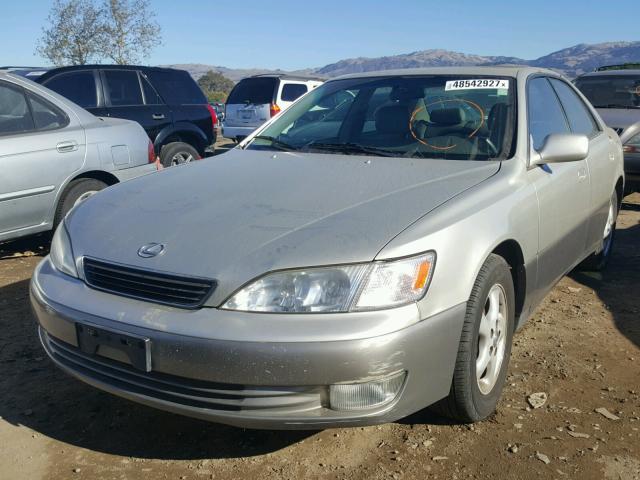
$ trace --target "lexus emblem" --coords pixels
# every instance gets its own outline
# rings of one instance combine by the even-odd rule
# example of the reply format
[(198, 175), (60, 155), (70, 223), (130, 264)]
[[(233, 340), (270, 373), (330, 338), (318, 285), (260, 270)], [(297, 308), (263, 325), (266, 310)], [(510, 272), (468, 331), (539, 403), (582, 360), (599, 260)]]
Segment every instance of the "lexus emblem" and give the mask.
[(143, 258), (149, 258), (157, 256), (161, 254), (165, 251), (165, 245), (160, 243), (149, 243), (140, 247), (138, 251), (138, 255)]

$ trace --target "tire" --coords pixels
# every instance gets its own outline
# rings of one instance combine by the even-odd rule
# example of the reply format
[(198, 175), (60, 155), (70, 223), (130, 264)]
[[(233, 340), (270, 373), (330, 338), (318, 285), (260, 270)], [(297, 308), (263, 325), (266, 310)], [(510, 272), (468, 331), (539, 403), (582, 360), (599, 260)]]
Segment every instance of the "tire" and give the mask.
[[(467, 306), (450, 392), (447, 397), (434, 405), (433, 409), (440, 414), (462, 423), (471, 423), (485, 419), (494, 412), (502, 392), (507, 372), (515, 323), (515, 293), (509, 265), (502, 257), (491, 254), (482, 266), (474, 285)], [(489, 362), (486, 369), (480, 373), (480, 382), (476, 373), (477, 365), (480, 361), (480, 352), (498, 352), (489, 354)], [(493, 326), (495, 322), (489, 320), (493, 315), (492, 305), (497, 307), (497, 312), (503, 317), (495, 323), (495, 329), (483, 328), (483, 334), (480, 333), (481, 324), (485, 327), (489, 325)], [(494, 337), (494, 331), (502, 333)], [(499, 352), (502, 352), (502, 359), (499, 361)], [(484, 317), (486, 323), (481, 322)]]
[(69, 211), (77, 204), (83, 201), (91, 195), (109, 186), (100, 180), (89, 178), (81, 178), (71, 181), (63, 193), (57, 206), (54, 218), (54, 230), (64, 218)]
[(615, 240), (617, 219), (619, 208), (619, 199), (616, 191), (614, 191), (610, 199), (609, 214), (604, 228), (603, 237), (603, 248), (600, 252), (592, 254), (584, 260), (580, 266), (580, 270), (591, 271), (601, 271), (606, 268), (610, 260)]
[(197, 160), (201, 158), (197, 150), (192, 146), (186, 143), (180, 142), (172, 142), (162, 147), (160, 153), (160, 161), (165, 168), (171, 166), (189, 163), (194, 160)]

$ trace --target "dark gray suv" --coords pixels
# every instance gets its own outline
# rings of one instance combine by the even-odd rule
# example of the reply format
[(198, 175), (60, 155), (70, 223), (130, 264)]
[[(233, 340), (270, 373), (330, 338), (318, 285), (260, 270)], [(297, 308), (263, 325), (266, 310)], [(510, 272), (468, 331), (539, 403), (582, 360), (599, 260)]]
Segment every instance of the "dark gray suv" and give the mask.
[(630, 129), (635, 123), (640, 121), (640, 64), (601, 67), (596, 71), (585, 74), (577, 78), (575, 84), (594, 106), (607, 125), (615, 130), (623, 138), (624, 163), (627, 191), (640, 191), (640, 133), (635, 133)]
[(164, 167), (188, 162), (205, 156), (205, 150), (216, 141), (217, 116), (199, 87), (187, 71), (166, 68), (113, 65), (82, 65), (50, 69), (39, 75), (39, 71), (27, 70), (18, 72), (60, 94), (97, 116), (123, 118), (138, 122), (147, 132)]

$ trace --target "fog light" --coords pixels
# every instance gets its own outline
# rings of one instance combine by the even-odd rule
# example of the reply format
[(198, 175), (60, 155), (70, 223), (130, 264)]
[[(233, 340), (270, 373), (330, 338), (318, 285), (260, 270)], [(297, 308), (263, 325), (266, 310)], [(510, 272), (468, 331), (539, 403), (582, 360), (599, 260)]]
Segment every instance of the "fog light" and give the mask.
[(330, 386), (330, 408), (334, 410), (355, 410), (368, 409), (385, 405), (395, 399), (403, 384), (406, 377), (406, 372), (400, 372), (388, 377), (373, 381), (354, 384), (339, 384)]

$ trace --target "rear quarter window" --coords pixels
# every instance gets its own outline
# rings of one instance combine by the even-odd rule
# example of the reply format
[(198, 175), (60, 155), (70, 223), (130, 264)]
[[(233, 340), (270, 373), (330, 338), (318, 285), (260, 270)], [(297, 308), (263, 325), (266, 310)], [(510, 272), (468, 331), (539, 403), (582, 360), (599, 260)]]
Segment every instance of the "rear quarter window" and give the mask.
[(282, 88), (281, 99), (284, 101), (293, 101), (295, 100), (307, 92), (307, 86), (303, 84), (286, 83)]
[(189, 74), (184, 71), (151, 71), (146, 72), (147, 77), (154, 87), (167, 104), (181, 105), (188, 104), (208, 104), (206, 98), (200, 88)]
[(271, 104), (274, 100), (274, 96), (277, 85), (277, 78), (248, 78), (240, 81), (232, 90), (227, 100), (227, 104)]

